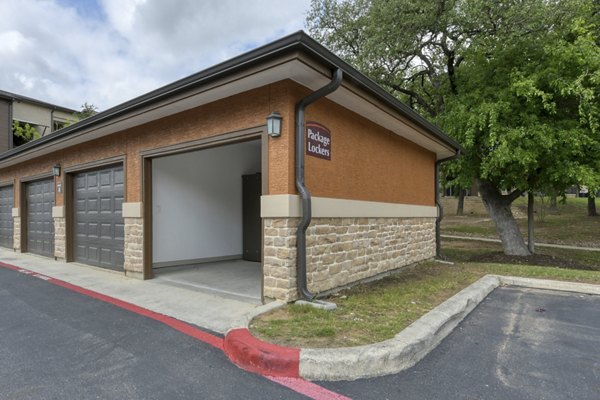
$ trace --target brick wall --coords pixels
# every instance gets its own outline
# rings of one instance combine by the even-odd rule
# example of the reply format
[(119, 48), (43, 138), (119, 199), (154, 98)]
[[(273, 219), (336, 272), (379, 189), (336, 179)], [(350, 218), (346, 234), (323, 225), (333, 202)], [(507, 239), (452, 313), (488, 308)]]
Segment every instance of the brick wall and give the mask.
[[(307, 278), (309, 290), (316, 293), (342, 286), (355, 282), (420, 261), (435, 257), (435, 218), (314, 218), (307, 231)], [(265, 238), (264, 261), (264, 293), (266, 297), (289, 301), (296, 300), (296, 261), (295, 234), (299, 218), (266, 218), (264, 234)]]
[[(15, 207), (19, 208), (21, 194), (19, 180), (51, 171), (53, 165), (60, 164), (64, 173), (54, 180), (65, 182), (65, 170), (103, 159), (124, 157), (126, 179), (125, 202), (142, 202), (142, 176), (141, 155), (144, 151), (264, 125), (266, 116), (272, 111), (279, 111), (285, 120), (281, 137), (268, 140), (268, 194), (294, 193), (294, 103), (308, 91), (292, 81), (281, 81), (116, 133), (110, 136), (59, 150), (0, 170), (0, 181), (14, 181)], [(331, 162), (307, 157), (307, 182), (314, 194), (335, 198), (389, 202), (394, 203), (432, 205), (434, 154), (322, 98), (309, 109), (307, 118), (320, 121), (332, 129), (334, 154)], [(309, 280), (311, 290), (319, 291), (368, 277), (433, 255), (433, 224), (416, 219), (343, 219), (315, 219), (309, 230)], [(265, 293), (269, 297), (288, 299), (295, 297), (295, 219), (268, 220), (265, 253)], [(125, 218), (125, 270), (127, 275), (141, 277), (143, 272), (143, 218)], [(64, 220), (56, 220), (56, 257), (64, 258)], [(64, 191), (55, 193), (55, 206), (65, 205)], [(15, 248), (20, 249), (19, 222), (15, 217)], [(404, 226), (411, 226), (410, 234)]]

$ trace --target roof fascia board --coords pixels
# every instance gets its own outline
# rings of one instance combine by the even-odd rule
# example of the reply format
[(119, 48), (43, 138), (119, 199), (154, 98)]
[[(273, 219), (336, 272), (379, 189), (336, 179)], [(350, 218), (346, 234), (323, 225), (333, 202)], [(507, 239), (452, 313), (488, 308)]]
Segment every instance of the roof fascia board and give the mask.
[(427, 120), (409, 107), (404, 104), (369, 78), (341, 59), (319, 43), (306, 34), (302, 34), (301, 43), (305, 52), (312, 55), (322, 62), (325, 61), (329, 64), (330, 68), (341, 68), (344, 73), (345, 79), (353, 81), (360, 87), (371, 93), (415, 123), (433, 134), (456, 150), (464, 151), (460, 144), (448, 136), (438, 127)]
[[(63, 135), (51, 141), (44, 146), (30, 146), (26, 149), (21, 148), (28, 145), (17, 147), (22, 150), (11, 156), (12, 150), (0, 156), (0, 168), (7, 167), (84, 142), (93, 140), (137, 126), (141, 125), (227, 97), (232, 94), (227, 92), (227, 86), (261, 74), (279, 66), (283, 66), (297, 59), (299, 53), (293, 52), (273, 60), (268, 63), (257, 66), (199, 87), (194, 90), (171, 97), (157, 103), (152, 103), (143, 108), (133, 110), (129, 113), (113, 119), (78, 130), (67, 135)], [(245, 84), (251, 89), (261, 85), (254, 85), (250, 82)], [(189, 104), (183, 107), (177, 105), (190, 99)], [(47, 135), (31, 143), (36, 143), (51, 135)], [(170, 111), (160, 113), (171, 106)], [(225, 93), (218, 93), (219, 89), (223, 89)], [(89, 136), (83, 141), (83, 136)], [(64, 129), (56, 132), (61, 133)]]
[(26, 144), (0, 155), (0, 161), (11, 157), (32, 147), (42, 146), (46, 143), (73, 132), (85, 129), (93, 125), (125, 115), (134, 110), (146, 107), (151, 104), (188, 91), (193, 88), (203, 86), (213, 81), (249, 68), (254, 65), (260, 64), (294, 51), (294, 47), (297, 47), (302, 36), (307, 36), (302, 32), (298, 32), (224, 62), (155, 90), (97, 114), (84, 120), (37, 140)]
[(446, 135), (438, 128), (426, 120), (381, 88), (374, 82), (340, 59), (305, 33), (301, 31), (293, 34), (192, 75), (102, 112), (80, 122), (0, 155), (0, 166), (5, 163), (1, 161), (12, 158), (33, 148), (42, 147), (63, 137), (76, 134), (83, 134), (104, 125), (127, 118), (136, 113), (144, 113), (151, 109), (158, 109), (166, 103), (173, 103), (182, 97), (190, 97), (189, 92), (195, 89), (206, 91), (210, 84), (223, 79), (227, 80), (238, 73), (242, 74), (253, 67), (267, 64), (274, 59), (300, 51), (313, 57), (319, 63), (331, 68), (340, 68), (344, 71), (346, 79), (353, 81), (362, 89), (380, 99), (390, 107), (408, 118), (426, 131), (431, 133), (456, 151), (461, 149), (460, 145)]
[(29, 103), (45, 107), (46, 108), (57, 110), (69, 113), (74, 113), (78, 111), (71, 109), (53, 104), (25, 96), (9, 92), (4, 91), (0, 91), (0, 98), (8, 99), (8, 100), (26, 103)]
[[(353, 80), (343, 80), (341, 88), (326, 97), (330, 100), (360, 115), (406, 139), (430, 150), (436, 153), (438, 159), (444, 158), (456, 153), (453, 147), (428, 131), (422, 126), (417, 124), (411, 119), (407, 118), (405, 114), (390, 106), (389, 103), (382, 101), (371, 92), (364, 90), (364, 87), (357, 85)], [(307, 85), (307, 82), (296, 80), (295, 81), (314, 90), (322, 86), (331, 80), (331, 70), (327, 68), (321, 63), (316, 62), (313, 58), (303, 54), (298, 58), (308, 66), (321, 75), (321, 79), (313, 81), (312, 85)], [(387, 116), (397, 121), (398, 124), (423, 136), (428, 141), (419, 140), (415, 140), (414, 135), (408, 135), (396, 126), (392, 126), (381, 121)], [(365, 115), (358, 109), (365, 106), (377, 109), (379, 116)], [(354, 96), (364, 103), (361, 105), (353, 105), (348, 102), (343, 100), (345, 96)]]

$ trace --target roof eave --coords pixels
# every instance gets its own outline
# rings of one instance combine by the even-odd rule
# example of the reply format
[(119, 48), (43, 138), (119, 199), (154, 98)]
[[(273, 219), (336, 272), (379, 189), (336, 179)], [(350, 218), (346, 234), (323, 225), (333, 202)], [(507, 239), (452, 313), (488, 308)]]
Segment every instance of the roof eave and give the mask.
[(288, 36), (223, 62), (197, 73), (167, 85), (106, 110), (86, 119), (52, 133), (39, 139), (10, 150), (0, 155), (0, 161), (6, 160), (34, 148), (39, 147), (75, 133), (88, 129), (165, 99), (178, 94), (209, 83), (238, 71), (282, 55), (290, 51), (295, 51), (299, 49), (331, 68), (339, 68), (343, 70), (346, 78), (351, 80), (364, 90), (374, 95), (399, 112), (413, 122), (431, 133), (456, 152), (463, 151), (461, 146), (445, 134), (437, 127), (425, 119), (384, 90), (371, 80), (335, 55), (301, 30)]

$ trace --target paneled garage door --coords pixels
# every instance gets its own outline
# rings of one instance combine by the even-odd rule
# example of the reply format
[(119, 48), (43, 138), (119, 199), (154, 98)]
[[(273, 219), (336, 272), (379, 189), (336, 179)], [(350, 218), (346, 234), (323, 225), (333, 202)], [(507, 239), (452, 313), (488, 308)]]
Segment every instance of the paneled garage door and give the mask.
[(52, 209), (54, 202), (54, 178), (31, 182), (26, 184), (27, 218), (27, 251), (33, 253), (50, 257), (54, 257), (54, 224), (52, 216)]
[(12, 215), (13, 201), (13, 186), (0, 187), (0, 246), (13, 249), (13, 219)]
[(123, 166), (117, 166), (108, 168), (75, 174), (73, 179), (74, 213), (74, 261), (115, 270), (122, 270), (124, 261), (124, 222), (122, 216), (122, 206), (124, 194)]

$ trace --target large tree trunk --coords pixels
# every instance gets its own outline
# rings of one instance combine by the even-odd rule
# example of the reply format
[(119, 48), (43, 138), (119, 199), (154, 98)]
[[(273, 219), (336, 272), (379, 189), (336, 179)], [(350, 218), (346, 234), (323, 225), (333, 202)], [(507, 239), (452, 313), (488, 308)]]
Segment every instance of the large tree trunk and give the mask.
[(459, 194), (457, 207), (457, 211), (456, 215), (463, 215), (464, 213), (464, 208), (465, 190), (463, 189), (459, 189)]
[(529, 256), (531, 254), (523, 239), (511, 210), (511, 204), (523, 192), (518, 192), (514, 191), (507, 195), (502, 195), (496, 187), (487, 181), (478, 180), (478, 187), (485, 207), (493, 221), (500, 237), (505, 254), (519, 256)]
[(557, 197), (557, 196), (553, 194), (553, 195), (550, 196), (550, 208), (552, 211), (556, 211), (558, 210)]
[(595, 197), (588, 197), (588, 216), (598, 216), (596, 208), (595, 199)]
[(528, 248), (529, 252), (533, 254), (535, 251), (534, 228), (534, 196), (533, 192), (529, 191), (528, 194)]

